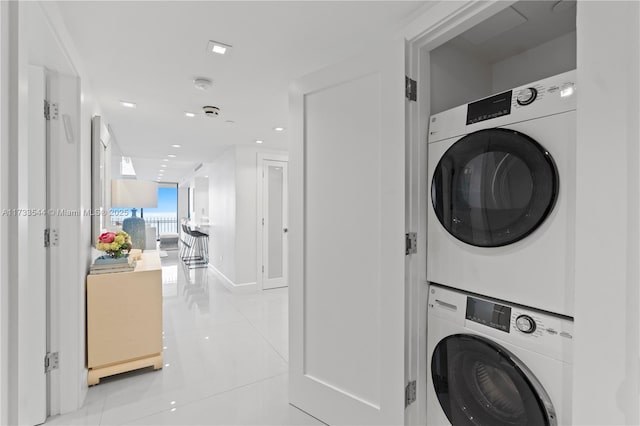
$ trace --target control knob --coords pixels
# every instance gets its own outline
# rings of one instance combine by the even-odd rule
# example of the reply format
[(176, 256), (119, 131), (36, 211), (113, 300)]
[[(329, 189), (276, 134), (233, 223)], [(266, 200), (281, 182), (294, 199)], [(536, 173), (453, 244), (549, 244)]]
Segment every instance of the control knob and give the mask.
[(536, 89), (532, 87), (530, 87), (519, 91), (516, 98), (518, 105), (525, 106), (531, 104), (536, 98), (538, 93)]
[(529, 334), (533, 333), (536, 328), (536, 324), (534, 319), (527, 315), (521, 315), (516, 318), (516, 326), (518, 330), (524, 333)]

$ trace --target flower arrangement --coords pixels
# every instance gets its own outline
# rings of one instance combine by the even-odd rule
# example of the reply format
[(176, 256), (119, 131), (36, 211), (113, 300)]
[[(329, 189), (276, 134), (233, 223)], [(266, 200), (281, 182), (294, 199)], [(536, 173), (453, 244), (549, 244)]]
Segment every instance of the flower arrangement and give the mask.
[(105, 232), (100, 235), (96, 244), (97, 250), (105, 251), (107, 255), (113, 258), (118, 258), (122, 257), (124, 251), (128, 252), (132, 249), (131, 238), (126, 232), (122, 231), (116, 232)]

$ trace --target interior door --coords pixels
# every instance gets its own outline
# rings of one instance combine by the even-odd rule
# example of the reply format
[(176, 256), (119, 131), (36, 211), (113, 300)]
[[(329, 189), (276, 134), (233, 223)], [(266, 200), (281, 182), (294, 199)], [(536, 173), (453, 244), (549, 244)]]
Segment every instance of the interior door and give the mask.
[(44, 369), (44, 357), (46, 352), (47, 278), (47, 254), (44, 243), (44, 232), (47, 225), (47, 193), (46, 189), (47, 163), (47, 129), (44, 114), (44, 102), (46, 94), (46, 71), (41, 67), (29, 66), (29, 89), (28, 144), (19, 147), (19, 205), (15, 213), (18, 217), (19, 237), (15, 244), (19, 252), (19, 296), (18, 382), (19, 395), (18, 414), (18, 424), (31, 425), (44, 423), (47, 413), (47, 379)]
[(287, 209), (288, 187), (287, 189), (288, 173), (287, 161), (263, 160), (263, 213), (264, 217), (263, 232), (263, 289), (269, 289), (288, 286), (288, 246)]
[(322, 70), (294, 82), (290, 90), (292, 137), (290, 144), (290, 284), (290, 386), (289, 397), (292, 404), (329, 424), (376, 424), (395, 425), (404, 424), (404, 359), (405, 281), (404, 277), (405, 237), (405, 50), (404, 42), (396, 41), (356, 58)]

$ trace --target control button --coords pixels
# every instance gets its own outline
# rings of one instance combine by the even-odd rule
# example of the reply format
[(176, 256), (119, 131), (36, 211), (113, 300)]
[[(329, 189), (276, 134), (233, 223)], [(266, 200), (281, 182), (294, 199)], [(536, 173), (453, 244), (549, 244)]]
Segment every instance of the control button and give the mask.
[(532, 87), (521, 90), (517, 95), (516, 101), (519, 105), (523, 106), (531, 104), (535, 100), (537, 96), (537, 90)]
[(560, 336), (565, 337), (571, 339), (572, 339), (572, 335), (566, 332), (560, 332)]
[(556, 335), (559, 333), (555, 330), (550, 328), (547, 328), (547, 333), (551, 334), (552, 335)]
[(530, 316), (526, 315), (519, 315), (516, 320), (516, 326), (518, 330), (524, 333), (529, 334), (533, 333), (536, 328), (536, 324), (534, 320)]

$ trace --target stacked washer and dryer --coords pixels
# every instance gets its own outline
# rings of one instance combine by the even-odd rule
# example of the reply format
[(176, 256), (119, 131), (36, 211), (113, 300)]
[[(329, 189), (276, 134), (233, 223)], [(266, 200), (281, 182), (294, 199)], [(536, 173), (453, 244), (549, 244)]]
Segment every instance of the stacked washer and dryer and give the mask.
[(575, 116), (575, 71), (571, 71), (442, 112), (431, 117), (429, 131), (429, 175), (431, 208), (428, 214), (428, 241), (427, 278), (429, 282), (427, 341), (427, 425), (543, 425), (570, 424), (572, 342), (575, 164), (576, 127)]

